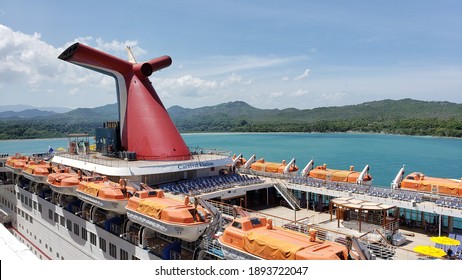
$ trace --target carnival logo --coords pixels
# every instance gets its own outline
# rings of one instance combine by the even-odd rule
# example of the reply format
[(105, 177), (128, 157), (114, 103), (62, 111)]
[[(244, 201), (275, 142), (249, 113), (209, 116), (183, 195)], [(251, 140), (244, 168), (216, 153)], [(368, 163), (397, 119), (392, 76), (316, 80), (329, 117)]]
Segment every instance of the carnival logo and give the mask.
[(181, 164), (178, 165), (178, 169), (182, 170), (186, 169), (190, 169), (203, 167), (207, 167), (214, 166), (214, 163), (210, 161), (207, 161), (203, 162), (195, 162), (191, 163)]

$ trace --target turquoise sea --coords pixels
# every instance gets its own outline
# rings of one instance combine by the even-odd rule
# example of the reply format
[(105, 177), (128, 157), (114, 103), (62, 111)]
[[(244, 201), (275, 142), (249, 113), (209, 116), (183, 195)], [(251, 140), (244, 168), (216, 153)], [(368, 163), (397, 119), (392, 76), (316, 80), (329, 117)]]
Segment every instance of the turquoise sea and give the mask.
[[(317, 166), (326, 162), (328, 167), (338, 169), (348, 169), (351, 164), (360, 172), (367, 163), (370, 167), (370, 172), (374, 179), (374, 185), (388, 187), (401, 167), (405, 164), (405, 173), (408, 174), (414, 171), (418, 171), (432, 177), (462, 178), (462, 139), (374, 134), (329, 133), (219, 133), (217, 134), (183, 134), (186, 144), (191, 147), (212, 148), (229, 151), (231, 155), (242, 153), (245, 158), (249, 158), (253, 154), (268, 161), (279, 162), (283, 160), (289, 161), (296, 157), (296, 163), (301, 170), (312, 158)], [(0, 141), (0, 154), (8, 153), (12, 154), (17, 152), (27, 154), (47, 152), (50, 145), (55, 150), (60, 147), (67, 147), (67, 138), (61, 139), (45, 139)]]

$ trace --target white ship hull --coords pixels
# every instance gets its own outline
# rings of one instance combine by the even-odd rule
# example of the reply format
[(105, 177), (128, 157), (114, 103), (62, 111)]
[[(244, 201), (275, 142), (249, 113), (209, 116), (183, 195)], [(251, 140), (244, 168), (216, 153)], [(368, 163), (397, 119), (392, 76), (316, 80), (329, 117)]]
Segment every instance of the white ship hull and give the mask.
[(34, 182), (41, 183), (46, 183), (47, 179), (47, 176), (35, 176), (26, 172), (24, 172), (22, 173), (24, 177)]
[(55, 192), (61, 194), (74, 196), (78, 196), (77, 195), (76, 189), (77, 191), (78, 186), (72, 187), (60, 187), (54, 186), (50, 184), (49, 183), (50, 188)]
[[(12, 205), (16, 205), (16, 212), (6, 208), (11, 216), (12, 223), (10, 229), (14, 236), (29, 247), (32, 252), (40, 259), (47, 260), (78, 260), (105, 259), (109, 260), (120, 259), (142, 259), (149, 260), (162, 259), (157, 255), (153, 254), (149, 249), (138, 246), (122, 238), (117, 234), (106, 231), (94, 224), (81, 218), (66, 210), (46, 200), (15, 185), (1, 185), (0, 194)], [(24, 197), (24, 202), (17, 200), (14, 191), (18, 195)], [(4, 210), (6, 205), (1, 205)]]
[(223, 254), (225, 259), (230, 260), (261, 260), (263, 259), (256, 256), (246, 252), (237, 249), (227, 245), (223, 243), (218, 239), (218, 241), (222, 249)]
[(152, 218), (146, 215), (141, 214), (135, 211), (127, 209), (127, 217), (132, 221), (152, 229), (153, 230), (159, 232), (168, 236), (175, 237), (189, 242), (197, 240), (205, 231), (209, 224), (184, 225), (178, 224), (172, 224), (166, 223), (160, 220)]
[(83, 201), (89, 203), (98, 207), (106, 210), (115, 212), (119, 214), (126, 214), (127, 210), (126, 212), (125, 206), (127, 205), (128, 200), (117, 201), (100, 199), (90, 195), (77, 191), (77, 197)]

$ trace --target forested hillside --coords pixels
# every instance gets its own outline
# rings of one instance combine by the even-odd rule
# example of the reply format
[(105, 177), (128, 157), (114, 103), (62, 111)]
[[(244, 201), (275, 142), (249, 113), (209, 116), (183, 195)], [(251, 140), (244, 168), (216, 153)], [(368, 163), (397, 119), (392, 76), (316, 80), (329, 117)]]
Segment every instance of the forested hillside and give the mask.
[[(401, 100), (388, 100), (369, 102), (363, 104), (337, 107), (327, 107), (303, 110), (291, 108), (281, 110), (277, 109), (257, 109), (244, 102), (239, 101), (192, 109), (174, 106), (167, 110), (181, 132), (351, 132), (361, 132), (454, 137), (462, 137), (462, 104), (458, 104), (446, 102), (429, 102), (406, 99)], [(96, 108), (80, 108), (66, 113), (40, 116), (32, 118), (12, 118), (0, 119), (0, 139), (13, 139), (65, 137), (67, 133), (85, 132), (94, 133), (94, 128), (101, 125), (106, 121), (113, 121), (118, 119), (118, 110), (116, 104), (112, 104)]]

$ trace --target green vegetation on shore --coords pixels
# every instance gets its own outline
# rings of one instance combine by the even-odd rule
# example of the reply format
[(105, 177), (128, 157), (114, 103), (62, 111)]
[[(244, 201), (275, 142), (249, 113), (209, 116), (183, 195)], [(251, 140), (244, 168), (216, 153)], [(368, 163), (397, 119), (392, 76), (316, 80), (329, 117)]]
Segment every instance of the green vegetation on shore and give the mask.
[[(451, 137), (462, 137), (462, 104), (458, 104), (446, 102), (429, 102), (405, 99), (397, 101), (389, 100), (377, 101), (354, 105), (338, 107), (329, 107), (306, 110), (299, 110), (292, 108), (281, 110), (276, 109), (268, 110), (258, 109), (240, 101), (193, 109), (188, 109), (177, 106), (170, 107), (168, 111), (180, 132), (349, 132), (378, 133)], [(77, 109), (67, 113), (44, 117), (38, 117), (31, 119), (0, 119), (0, 139), (16, 139), (65, 137), (68, 132), (75, 133), (88, 132), (93, 135), (95, 127), (101, 126), (103, 122), (117, 120), (117, 106), (113, 104), (91, 109)]]

